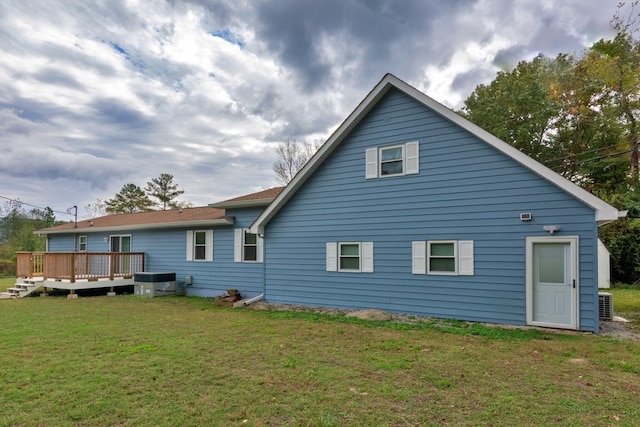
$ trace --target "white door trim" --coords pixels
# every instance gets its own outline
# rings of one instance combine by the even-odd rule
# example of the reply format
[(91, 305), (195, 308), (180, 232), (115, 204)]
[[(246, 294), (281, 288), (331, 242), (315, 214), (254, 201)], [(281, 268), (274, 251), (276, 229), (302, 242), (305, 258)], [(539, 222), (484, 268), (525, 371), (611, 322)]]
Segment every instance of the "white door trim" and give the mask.
[[(579, 327), (579, 280), (578, 267), (579, 263), (578, 252), (578, 236), (531, 236), (526, 238), (526, 321), (527, 325), (577, 330)], [(533, 245), (536, 243), (566, 243), (570, 244), (570, 252), (571, 264), (570, 269), (572, 277), (568, 279), (575, 281), (575, 286), (572, 287), (570, 300), (571, 304), (571, 320), (569, 324), (560, 324), (537, 321), (533, 320), (533, 293), (534, 289), (533, 258)]]

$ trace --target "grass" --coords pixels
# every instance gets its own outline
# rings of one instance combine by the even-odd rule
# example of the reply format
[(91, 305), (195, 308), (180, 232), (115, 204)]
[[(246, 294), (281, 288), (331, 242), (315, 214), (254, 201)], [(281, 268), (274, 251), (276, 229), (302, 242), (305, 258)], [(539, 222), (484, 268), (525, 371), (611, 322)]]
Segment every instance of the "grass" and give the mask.
[(299, 426), (560, 425), (635, 425), (640, 416), (640, 346), (635, 342), (585, 334), (561, 334), (547, 331), (494, 328), (454, 321), (401, 324), (363, 321), (347, 317), (305, 313), (256, 311), (221, 307), (211, 300), (195, 298), (146, 298), (121, 296), (113, 297), (86, 297), (68, 301), (65, 297), (31, 298), (0, 302), (0, 385), (0, 426), (143, 426), (148, 425)]
[(614, 315), (620, 316), (632, 322), (627, 327), (631, 329), (640, 330), (640, 287), (620, 286), (620, 287), (602, 290), (613, 294), (613, 301)]
[(15, 284), (16, 280), (14, 277), (4, 278), (6, 277), (0, 277), (0, 292), (5, 292), (7, 288), (11, 287)]

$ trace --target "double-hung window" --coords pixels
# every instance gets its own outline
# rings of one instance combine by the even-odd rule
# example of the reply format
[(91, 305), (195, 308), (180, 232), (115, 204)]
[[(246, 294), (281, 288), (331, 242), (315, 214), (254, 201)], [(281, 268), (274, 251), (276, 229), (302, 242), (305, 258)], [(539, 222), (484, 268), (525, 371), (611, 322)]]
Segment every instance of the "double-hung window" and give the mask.
[(259, 235), (251, 232), (247, 229), (239, 228), (235, 229), (234, 242), (234, 262), (263, 262), (263, 238)]
[(380, 176), (400, 175), (404, 174), (404, 145), (380, 148)]
[(366, 179), (407, 175), (419, 173), (419, 141), (380, 147), (368, 148), (365, 153), (366, 171)]
[(447, 275), (474, 275), (474, 242), (470, 240), (439, 240), (437, 241), (416, 241), (412, 242), (412, 274), (418, 274)]
[(78, 249), (80, 252), (84, 252), (87, 251), (87, 236), (85, 235), (80, 235), (82, 236), (78, 236)]
[(339, 271), (360, 271), (360, 243), (339, 243)]
[(457, 250), (455, 241), (429, 241), (427, 244), (427, 249), (428, 255), (427, 260), (427, 273), (432, 274), (457, 274)]
[(248, 262), (253, 262), (257, 261), (257, 240), (258, 238), (256, 234), (245, 231), (243, 235), (243, 261)]
[(213, 230), (187, 230), (186, 247), (186, 257), (187, 261), (213, 261)]
[(326, 242), (326, 271), (353, 272), (373, 273), (373, 242)]
[(194, 231), (194, 260), (206, 260), (206, 231)]

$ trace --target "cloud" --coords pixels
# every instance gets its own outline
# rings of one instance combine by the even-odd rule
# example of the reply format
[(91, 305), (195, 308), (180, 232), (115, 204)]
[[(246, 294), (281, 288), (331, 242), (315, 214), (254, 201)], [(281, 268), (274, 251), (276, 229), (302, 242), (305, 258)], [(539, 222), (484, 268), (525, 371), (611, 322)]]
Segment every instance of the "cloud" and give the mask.
[(141, 185), (162, 173), (171, 173), (185, 192), (183, 199), (202, 205), (274, 185), (274, 146), (286, 139), (309, 141), (329, 136), (387, 71), (393, 73), (448, 106), (459, 108), (478, 83), (489, 83), (496, 72), (541, 53), (577, 52), (601, 37), (611, 34), (607, 24), (616, 6), (599, 0), (570, 0), (559, 2), (526, 0), (424, 1), (354, 0), (243, 2), (232, 0), (162, 0), (90, 3), (78, 0), (66, 1), (64, 7), (52, 0), (35, 3), (22, 0), (6, 0), (0, 6), (0, 191), (37, 205), (83, 206), (98, 199), (110, 199), (126, 182)]

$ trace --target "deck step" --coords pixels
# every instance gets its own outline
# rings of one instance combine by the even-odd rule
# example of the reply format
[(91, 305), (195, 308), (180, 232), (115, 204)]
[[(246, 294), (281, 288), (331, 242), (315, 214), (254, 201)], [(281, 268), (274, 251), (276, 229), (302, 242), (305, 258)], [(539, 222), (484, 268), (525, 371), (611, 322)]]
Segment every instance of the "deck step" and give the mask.
[(7, 292), (1, 292), (0, 295), (0, 299), (14, 299), (16, 296), (17, 295)]

